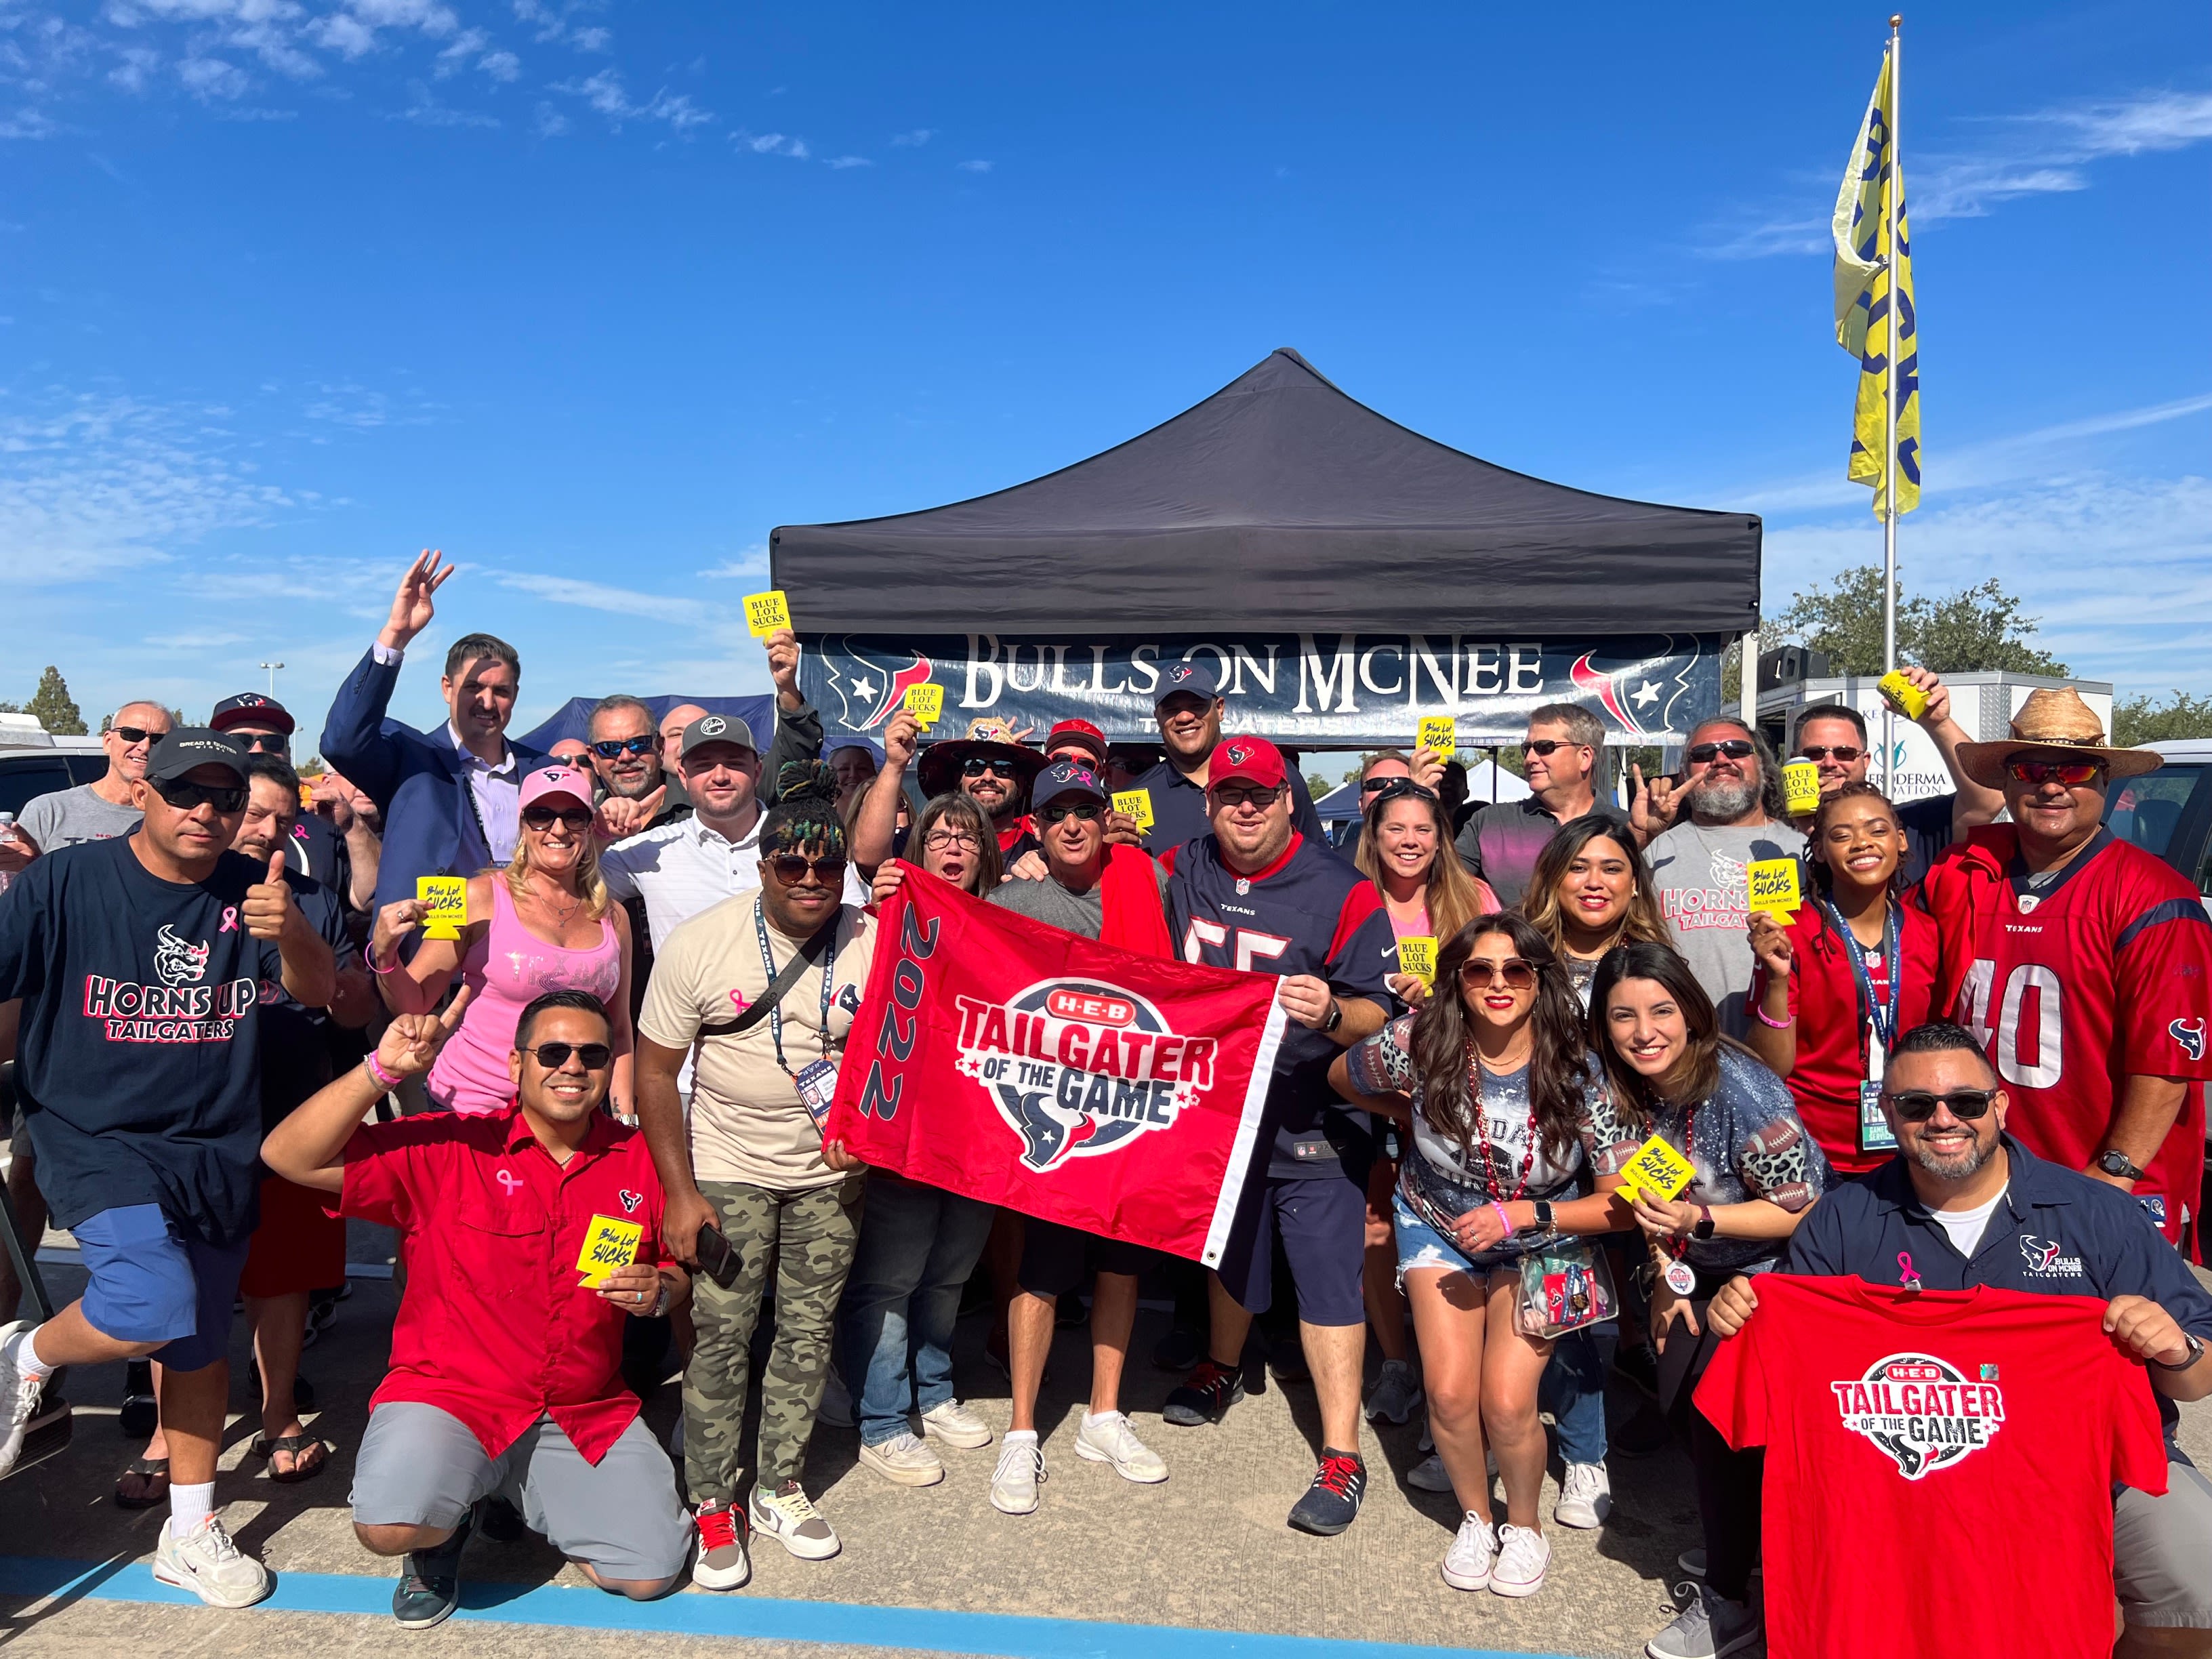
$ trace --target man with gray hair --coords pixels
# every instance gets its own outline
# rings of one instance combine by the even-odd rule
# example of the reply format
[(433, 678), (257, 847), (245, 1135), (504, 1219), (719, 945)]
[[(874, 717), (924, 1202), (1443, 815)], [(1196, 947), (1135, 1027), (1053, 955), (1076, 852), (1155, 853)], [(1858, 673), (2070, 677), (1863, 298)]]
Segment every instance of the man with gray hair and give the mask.
[(1523, 748), (1523, 775), (1532, 792), (1527, 799), (1480, 805), (1462, 827), (1455, 845), (1469, 871), (1486, 881), (1504, 906), (1520, 904), (1543, 848), (1562, 827), (1595, 812), (1626, 833), (1627, 816), (1596, 796), (1595, 781), (1604, 740), (1603, 725), (1589, 710), (1571, 702), (1542, 704), (1530, 713)]
[(13, 841), (0, 841), (0, 873), (18, 874), (37, 854), (88, 842), (128, 835), (137, 829), (143, 814), (131, 803), (131, 785), (145, 776), (148, 757), (155, 743), (171, 730), (173, 721), (167, 709), (152, 701), (134, 701), (120, 707), (100, 735), (108, 763), (106, 773), (96, 781), (33, 798), (22, 809)]

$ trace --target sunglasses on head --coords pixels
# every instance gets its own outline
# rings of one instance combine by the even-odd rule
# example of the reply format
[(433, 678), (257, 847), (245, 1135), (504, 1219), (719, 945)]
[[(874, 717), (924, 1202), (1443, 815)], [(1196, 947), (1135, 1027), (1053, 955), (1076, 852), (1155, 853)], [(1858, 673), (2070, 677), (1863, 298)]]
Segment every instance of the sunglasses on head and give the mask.
[(1817, 762), (1832, 757), (1837, 762), (1846, 763), (1856, 760), (1867, 752), (1863, 747), (1854, 744), (1816, 745), (1802, 745), (1798, 752), (1800, 758)]
[(593, 741), (590, 745), (591, 750), (600, 757), (611, 760), (623, 755), (641, 756), (653, 752), (659, 745), (659, 739), (651, 733), (626, 738)]
[(210, 805), (218, 814), (226, 815), (243, 812), (248, 798), (248, 789), (243, 785), (209, 786), (180, 780), (149, 780), (155, 792), (172, 807), (188, 813), (203, 805)]
[(608, 1044), (593, 1042), (575, 1044), (561, 1042), (550, 1042), (535, 1046), (532, 1052), (540, 1066), (548, 1071), (561, 1070), (573, 1053), (586, 1071), (596, 1072), (607, 1068), (613, 1054)]
[(1400, 799), (1414, 799), (1426, 802), (1435, 802), (1439, 798), (1434, 790), (1414, 782), (1409, 777), (1389, 780), (1381, 788), (1371, 805), (1381, 805)]
[(117, 737), (127, 746), (134, 746), (158, 738), (164, 734), (134, 726), (114, 726), (110, 728), (110, 733)]
[(973, 757), (966, 761), (962, 769), (962, 776), (969, 778), (978, 778), (989, 774), (1011, 779), (1018, 775), (1019, 763), (1001, 758), (985, 757)]
[(1055, 825), (1072, 817), (1083, 823), (1096, 823), (1103, 817), (1103, 809), (1097, 802), (1086, 801), (1065, 805), (1055, 803), (1041, 809), (1037, 815), (1041, 822), (1048, 826)]
[(1885, 1091), (1883, 1098), (1901, 1121), (1917, 1123), (1931, 1119), (1939, 1105), (1948, 1109), (1953, 1116), (1963, 1121), (1978, 1121), (1986, 1114), (1999, 1090), (1957, 1089), (1941, 1095), (1924, 1091)]
[(1470, 988), (1480, 990), (1487, 989), (1495, 982), (1502, 982), (1506, 988), (1516, 990), (1530, 988), (1536, 982), (1537, 970), (1535, 965), (1522, 958), (1510, 958), (1498, 963), (1484, 959), (1471, 959), (1462, 963), (1459, 971), (1462, 982)]
[(1740, 738), (1698, 744), (1690, 746), (1686, 752), (1686, 757), (1692, 763), (1706, 764), (1723, 756), (1733, 759), (1742, 759), (1754, 754), (1755, 746), (1750, 740)]
[(796, 885), (811, 873), (820, 885), (836, 888), (842, 885), (848, 860), (842, 855), (827, 856), (811, 860), (798, 854), (778, 854), (768, 860), (778, 882), (784, 886)]
[(532, 830), (543, 831), (550, 829), (557, 822), (572, 830), (580, 830), (592, 824), (594, 815), (590, 810), (580, 806), (558, 810), (541, 805), (534, 805), (521, 811), (520, 817), (524, 825)]
[(2102, 761), (2067, 762), (2042, 759), (2021, 758), (2007, 760), (2004, 770), (2014, 781), (2037, 787), (2055, 781), (2070, 788), (2087, 784), (2104, 775), (2107, 768)]
[(1546, 758), (1561, 748), (1577, 748), (1588, 746), (1568, 740), (1547, 739), (1528, 741), (1523, 746), (1525, 751)]

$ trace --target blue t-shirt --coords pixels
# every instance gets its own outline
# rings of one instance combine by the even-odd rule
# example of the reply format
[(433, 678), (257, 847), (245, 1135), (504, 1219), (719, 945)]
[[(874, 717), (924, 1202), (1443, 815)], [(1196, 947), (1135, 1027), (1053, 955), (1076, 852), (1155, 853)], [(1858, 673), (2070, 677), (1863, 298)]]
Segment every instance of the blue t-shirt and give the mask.
[[(1387, 986), (1398, 961), (1395, 934), (1376, 886), (1331, 852), (1294, 831), (1289, 848), (1272, 866), (1247, 878), (1221, 863), (1215, 838), (1208, 833), (1174, 850), (1163, 860), (1171, 872), (1167, 893), (1170, 939), (1187, 962), (1280, 975), (1310, 975), (1326, 980), (1339, 996), (1365, 997), (1390, 1011), (1397, 1006)], [(1275, 1134), (1267, 1173), (1274, 1177), (1323, 1175), (1334, 1172), (1346, 1152), (1363, 1164), (1371, 1153), (1367, 1114), (1347, 1110), (1328, 1082), (1328, 1070), (1341, 1048), (1332, 1036), (1289, 1020), (1277, 1053), (1267, 1114)]]
[(240, 914), (247, 890), (265, 877), (265, 865), (226, 851), (206, 882), (179, 884), (156, 878), (137, 859), (135, 835), (60, 849), (34, 860), (0, 896), (0, 1000), (22, 998), (16, 1069), (19, 1092), (38, 1163), (38, 1182), (58, 1225), (70, 1228), (104, 1209), (156, 1203), (187, 1233), (219, 1245), (250, 1234), (258, 1217), (261, 1030), (255, 1014), (262, 983), (282, 981), (278, 945), (251, 937)]

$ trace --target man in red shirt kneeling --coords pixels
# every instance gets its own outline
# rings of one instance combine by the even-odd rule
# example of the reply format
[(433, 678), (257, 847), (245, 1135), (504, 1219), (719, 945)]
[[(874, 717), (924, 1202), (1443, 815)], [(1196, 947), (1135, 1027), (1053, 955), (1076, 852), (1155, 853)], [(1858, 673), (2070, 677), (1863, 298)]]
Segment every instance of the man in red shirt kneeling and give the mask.
[(426, 1072), (467, 1005), (465, 992), (444, 1015), (399, 1015), (362, 1065), (313, 1096), (266, 1138), (262, 1158), (280, 1176), (337, 1196), (338, 1212), (398, 1229), (410, 1273), (393, 1333), (391, 1370), (374, 1397), (351, 1492), (356, 1535), (373, 1553), (406, 1556), (392, 1604), (396, 1618), (413, 1628), (438, 1624), (459, 1606), (459, 1562), (482, 1502), (502, 1496), (600, 1588), (643, 1601), (668, 1591), (682, 1575), (691, 1539), (670, 1461), (640, 1417), (640, 1401), (621, 1380), (623, 1317), (655, 1317), (689, 1297), (689, 1279), (661, 1246), (662, 1191), (643, 1139), (602, 1111), (611, 1075), (611, 1033), (604, 1008), (587, 994), (557, 991), (535, 1000), (520, 1016), (510, 1066), (518, 1097), (507, 1112), (482, 1117), (434, 1114), (364, 1127), (372, 1103), (398, 1079)]

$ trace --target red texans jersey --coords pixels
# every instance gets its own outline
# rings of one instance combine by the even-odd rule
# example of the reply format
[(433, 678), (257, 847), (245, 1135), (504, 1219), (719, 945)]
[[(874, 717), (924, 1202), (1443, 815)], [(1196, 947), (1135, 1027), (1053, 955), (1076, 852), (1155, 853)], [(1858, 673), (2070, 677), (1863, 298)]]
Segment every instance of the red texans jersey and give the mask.
[[(1168, 892), (1170, 932), (1183, 960), (1191, 963), (1286, 976), (1305, 975), (1325, 979), (1340, 996), (1364, 996), (1389, 1010), (1395, 1006), (1387, 983), (1397, 963), (1397, 940), (1375, 884), (1335, 854), (1293, 830), (1288, 848), (1274, 863), (1248, 878), (1221, 863), (1215, 838), (1209, 833), (1171, 851), (1160, 861), (1171, 872)], [(1278, 1132), (1272, 1168), (1276, 1174), (1321, 1173), (1331, 1157), (1322, 1113), (1343, 1105), (1327, 1081), (1328, 1066), (1342, 1048), (1330, 1036), (1289, 1021), (1276, 1057), (1269, 1115)]]
[(2048, 886), (2032, 889), (2008, 825), (1976, 831), (1967, 848), (1954, 848), (1929, 871), (1920, 901), (1938, 921), (1953, 1017), (1983, 1041), (2012, 1101), (2007, 1127), (2038, 1155), (2075, 1170), (2085, 1169), (2100, 1149), (2129, 1075), (2191, 1079), (2179, 1117), (2134, 1191), (2169, 1241), (2178, 1243), (2201, 1183), (2205, 1118), (2201, 1080), (2212, 1078), (2212, 924), (2194, 887), (2163, 861), (2103, 831)]

